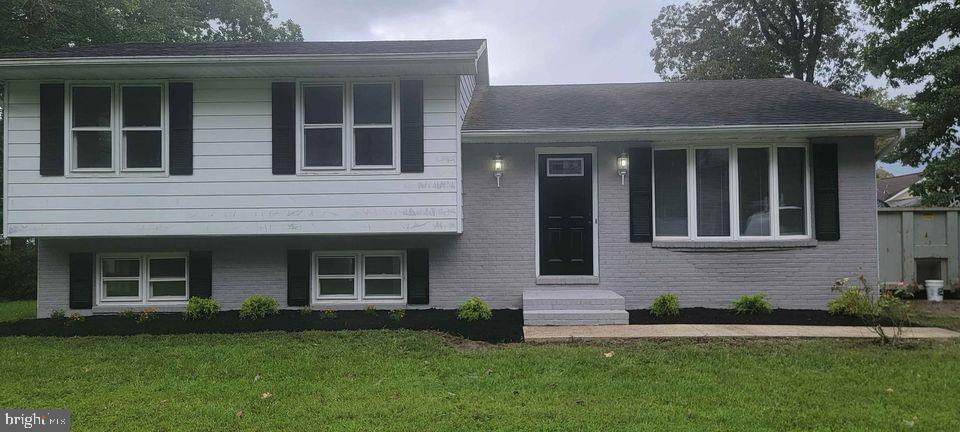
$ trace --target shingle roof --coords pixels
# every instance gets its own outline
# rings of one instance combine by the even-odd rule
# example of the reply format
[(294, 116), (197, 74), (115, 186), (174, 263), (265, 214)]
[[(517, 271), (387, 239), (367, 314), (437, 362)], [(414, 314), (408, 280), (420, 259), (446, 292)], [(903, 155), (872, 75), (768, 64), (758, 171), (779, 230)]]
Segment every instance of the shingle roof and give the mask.
[(484, 39), (464, 39), (460, 40), (375, 41), (329, 42), (214, 42), (192, 43), (121, 43), (62, 48), (44, 51), (30, 51), (2, 54), (0, 58), (58, 58), (83, 57), (187, 56), (258, 55), (285, 55), (416, 54), (453, 53), (476, 53), (484, 43)]
[(773, 79), (606, 84), (494, 86), (477, 88), (463, 126), (464, 130), (501, 130), (695, 126), (795, 124), (883, 122), (911, 120), (908, 116), (841, 93), (791, 78)]
[(901, 191), (914, 184), (922, 178), (922, 172), (890, 177), (881, 179), (877, 179), (877, 199), (885, 202)]

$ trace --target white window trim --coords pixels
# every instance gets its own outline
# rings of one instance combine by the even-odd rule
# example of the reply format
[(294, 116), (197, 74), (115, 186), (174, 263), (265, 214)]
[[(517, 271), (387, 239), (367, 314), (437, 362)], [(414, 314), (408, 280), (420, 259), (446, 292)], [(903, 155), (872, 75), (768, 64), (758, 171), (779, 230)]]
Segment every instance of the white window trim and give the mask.
[[(79, 177), (149, 176), (167, 176), (169, 166), (168, 160), (169, 148), (168, 103), (167, 80), (139, 80), (137, 81), (66, 81), (64, 102), (65, 150), (66, 176)], [(122, 88), (131, 86), (159, 86), (161, 94), (161, 122), (159, 127), (122, 127)], [(111, 87), (111, 104), (110, 127), (73, 127), (73, 91), (74, 87)], [(135, 131), (138, 130), (161, 130), (161, 168), (126, 168), (124, 131)], [(111, 131), (111, 168), (77, 168), (76, 144), (72, 132), (85, 130)]]
[[(185, 253), (171, 252), (172, 253), (104, 253), (96, 255), (96, 281), (95, 286), (97, 305), (127, 305), (131, 306), (185, 304), (189, 298), (190, 294), (189, 273), (189, 255)], [(132, 278), (105, 278), (103, 274), (102, 263), (104, 259), (130, 259), (135, 258), (139, 260), (139, 275), (137, 279), (139, 283), (138, 296), (134, 297), (119, 297), (107, 298), (103, 282), (107, 280), (132, 280)], [(149, 272), (149, 260), (158, 258), (184, 258), (185, 266), (184, 278), (151, 278)], [(179, 281), (184, 280), (186, 289), (185, 296), (153, 296), (150, 281)]]
[[(296, 141), (297, 167), (299, 175), (335, 175), (350, 174), (354, 175), (371, 174), (399, 174), (400, 142), (400, 118), (399, 79), (354, 79), (350, 80), (298, 80), (296, 95), (296, 116), (297, 120)], [(304, 128), (332, 127), (336, 125), (316, 125), (304, 126), (303, 88), (314, 86), (334, 86), (337, 85), (343, 87), (343, 97), (342, 150), (341, 166), (319, 167), (305, 166)], [(388, 165), (359, 165), (355, 163), (354, 129), (372, 128), (385, 129), (388, 125), (353, 125), (353, 88), (354, 84), (391, 84), (391, 104), (392, 122), (390, 126), (392, 133), (392, 163)]]
[[(402, 250), (379, 250), (363, 251), (353, 250), (351, 251), (314, 251), (311, 255), (311, 305), (344, 304), (406, 303), (407, 293), (406, 252)], [(320, 295), (318, 283), (321, 276), (318, 272), (317, 259), (321, 257), (354, 257), (354, 292), (352, 296), (338, 295)], [(365, 257), (383, 257), (381, 256), (400, 257), (400, 266), (401, 296), (367, 296), (365, 292), (365, 279), (397, 279), (396, 275), (365, 275)], [(334, 278), (348, 278), (344, 275), (331, 277)]]
[[(660, 145), (653, 148), (653, 152), (665, 150), (686, 150), (687, 164), (687, 202), (688, 232), (687, 236), (657, 236), (656, 229), (655, 157), (651, 157), (652, 167), (651, 174), (654, 194), (652, 194), (654, 241), (743, 241), (756, 242), (786, 240), (804, 240), (812, 238), (812, 186), (810, 152), (809, 145), (797, 143), (787, 144), (763, 144), (745, 143), (743, 144), (674, 144)], [(697, 232), (696, 189), (696, 159), (695, 150), (700, 149), (724, 148), (728, 149), (729, 176), (730, 236), (700, 236)], [(739, 148), (764, 148), (768, 149), (770, 210), (771, 236), (746, 236), (740, 234), (739, 213), (739, 186), (738, 153)], [(805, 235), (780, 235), (779, 216), (778, 148), (803, 148), (805, 152)]]

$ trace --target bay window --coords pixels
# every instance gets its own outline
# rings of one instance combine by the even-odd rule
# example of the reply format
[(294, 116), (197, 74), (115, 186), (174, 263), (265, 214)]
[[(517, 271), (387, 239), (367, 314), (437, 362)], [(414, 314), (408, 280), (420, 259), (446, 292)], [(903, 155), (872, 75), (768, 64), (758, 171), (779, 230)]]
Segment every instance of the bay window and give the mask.
[(405, 254), (401, 251), (352, 252), (315, 252), (313, 259), (313, 293), (314, 303), (329, 302), (375, 302), (379, 300), (403, 301), (405, 297), (405, 276), (404, 266)]
[(184, 302), (189, 298), (188, 261), (186, 253), (161, 253), (139, 254), (123, 253), (125, 254), (102, 254), (97, 259), (98, 299), (99, 303), (148, 304), (167, 302)]
[(655, 149), (653, 154), (654, 200), (654, 225), (655, 237), (662, 239), (729, 240), (756, 240), (790, 238), (809, 238), (808, 160), (806, 147), (802, 145), (741, 145), (737, 146), (669, 146)]

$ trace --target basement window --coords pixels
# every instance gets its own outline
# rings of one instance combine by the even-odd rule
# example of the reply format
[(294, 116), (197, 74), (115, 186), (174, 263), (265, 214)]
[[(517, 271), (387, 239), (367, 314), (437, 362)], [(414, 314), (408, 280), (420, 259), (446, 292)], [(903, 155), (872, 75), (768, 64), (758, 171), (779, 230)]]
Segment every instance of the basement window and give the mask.
[(103, 304), (147, 304), (171, 302), (185, 302), (189, 297), (188, 262), (186, 253), (125, 254), (103, 254), (97, 257), (97, 279), (98, 303)]
[(406, 294), (405, 254), (401, 251), (350, 251), (334, 252), (315, 252), (313, 258), (313, 303), (352, 303), (385, 301), (394, 302), (405, 302)]

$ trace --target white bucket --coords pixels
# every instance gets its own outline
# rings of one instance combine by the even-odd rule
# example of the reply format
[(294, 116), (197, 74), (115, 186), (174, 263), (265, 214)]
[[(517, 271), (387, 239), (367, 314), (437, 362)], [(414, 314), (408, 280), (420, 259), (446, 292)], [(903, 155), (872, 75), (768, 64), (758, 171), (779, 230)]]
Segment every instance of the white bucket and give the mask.
[(925, 280), (924, 283), (926, 290), (927, 296), (927, 300), (935, 302), (941, 302), (943, 299), (943, 294), (944, 280)]

